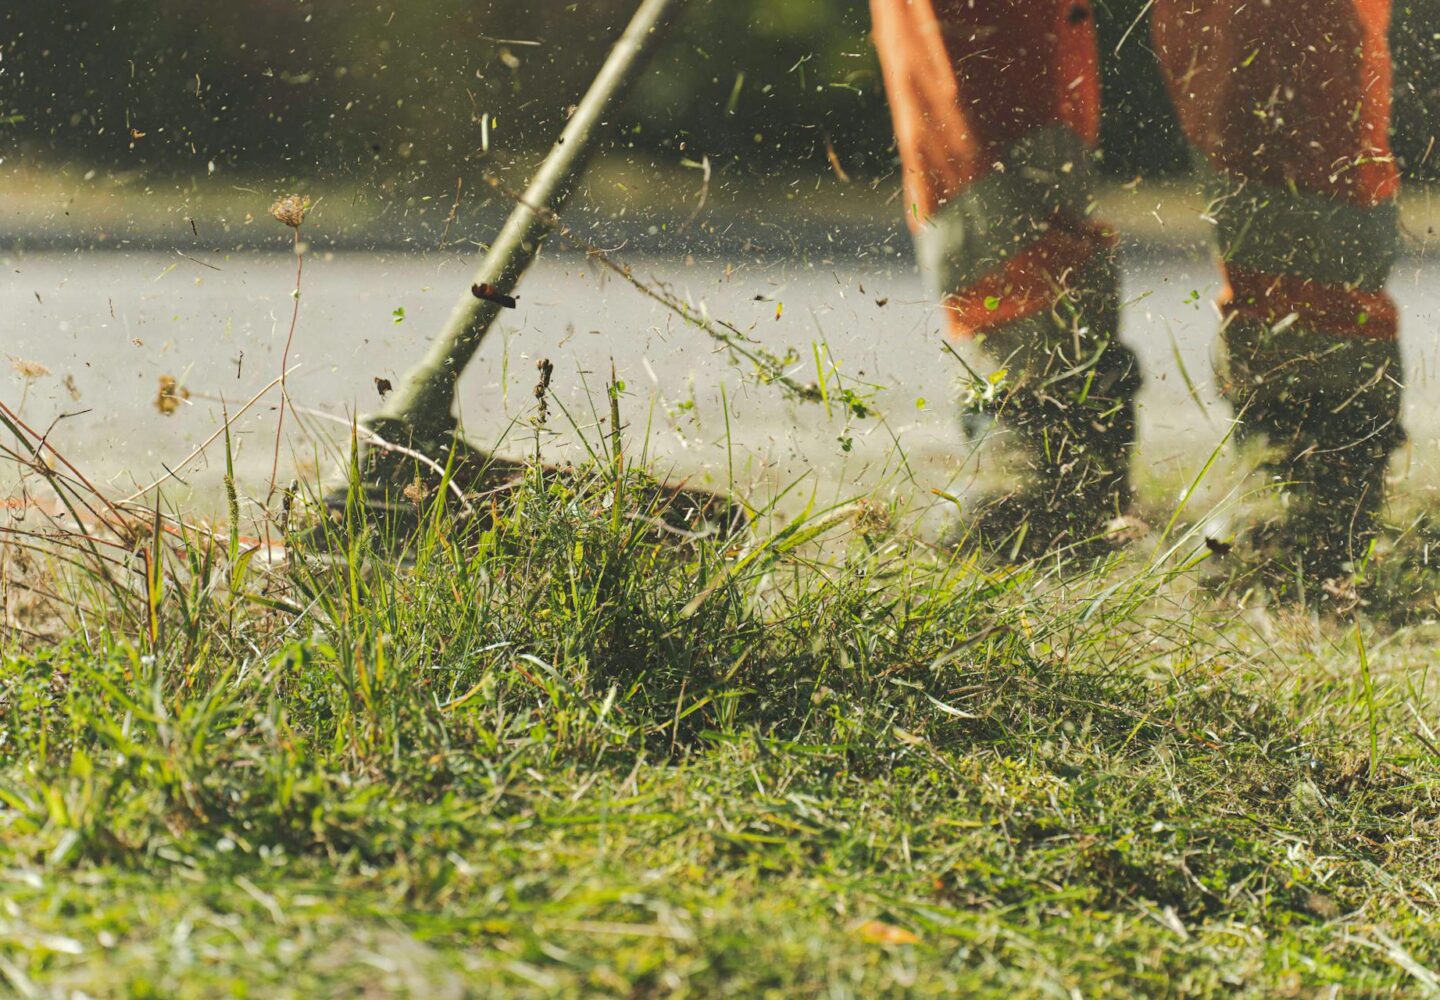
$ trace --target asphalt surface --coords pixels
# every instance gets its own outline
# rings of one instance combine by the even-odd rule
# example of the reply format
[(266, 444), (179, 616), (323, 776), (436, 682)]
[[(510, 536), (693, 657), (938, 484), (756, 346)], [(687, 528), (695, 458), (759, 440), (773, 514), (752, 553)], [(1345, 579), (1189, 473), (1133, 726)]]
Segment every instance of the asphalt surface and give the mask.
[[(847, 421), (834, 408), (791, 403), (719, 354), (702, 333), (574, 252), (543, 257), (463, 381), (460, 406), (471, 439), (513, 455), (532, 450), (536, 360), (553, 361), (555, 401), (542, 444), (548, 459), (582, 455), (581, 435), (595, 437), (611, 363), (625, 384), (622, 402), (627, 438), (675, 475), (763, 494), (792, 482), (824, 499), (882, 485), (903, 495), (962, 492), (987, 462), (959, 439), (952, 406), (961, 365), (944, 350), (940, 318), (906, 253), (879, 251), (856, 259), (770, 262), (766, 254), (690, 263), (675, 257), (631, 259), (636, 275), (741, 328), (774, 351), (797, 350), (796, 378), (814, 380), (817, 344), (850, 385), (871, 384), (884, 420)], [(165, 476), (170, 497), (197, 510), (218, 509), (224, 460), (220, 444), (186, 460), (222, 423), (222, 401), (231, 415), (278, 376), (293, 305), (295, 258), (287, 253), (89, 250), (9, 253), (0, 294), (0, 396), (94, 479), (122, 496)], [(339, 253), (315, 250), (306, 260), (288, 384), (295, 405), (335, 417), (290, 419), (281, 453), (282, 480), (333, 464), (332, 434), (344, 440), (347, 420), (379, 404), (378, 379), (396, 383), (470, 283), (471, 258), (457, 253)], [(1214, 399), (1210, 366), (1219, 275), (1208, 255), (1135, 250), (1125, 256), (1123, 337), (1139, 351), (1147, 373), (1141, 404), (1142, 474), (1181, 482), (1225, 434), (1228, 411)], [(1440, 455), (1440, 260), (1403, 260), (1392, 286), (1401, 306), (1409, 382), (1410, 471), (1428, 469)], [(239, 482), (251, 497), (266, 493), (273, 458), (277, 396), (273, 388), (233, 423)], [(156, 401), (162, 376), (190, 393), (167, 417)]]

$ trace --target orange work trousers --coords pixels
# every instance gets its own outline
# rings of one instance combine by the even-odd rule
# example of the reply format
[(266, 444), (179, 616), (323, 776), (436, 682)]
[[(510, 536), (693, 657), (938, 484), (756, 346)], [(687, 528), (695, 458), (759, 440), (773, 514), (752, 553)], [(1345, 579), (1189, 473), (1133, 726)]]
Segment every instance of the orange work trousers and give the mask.
[[(1391, 0), (1156, 0), (1153, 11), (1153, 42), (1185, 136), (1207, 163), (1216, 191), (1211, 203), (1228, 287), (1223, 306), (1233, 316), (1342, 336), (1394, 340), (1397, 310), (1383, 289), (1396, 253), (1398, 175), (1389, 146), (1391, 70), (1387, 39)], [(955, 332), (975, 334), (1049, 308), (1068, 280), (1110, 252), (1114, 238), (1092, 218), (1088, 176), (1094, 164), (1101, 106), (1096, 32), (1091, 0), (871, 0), (873, 24), (902, 160), (909, 221), (923, 260), (937, 272)]]

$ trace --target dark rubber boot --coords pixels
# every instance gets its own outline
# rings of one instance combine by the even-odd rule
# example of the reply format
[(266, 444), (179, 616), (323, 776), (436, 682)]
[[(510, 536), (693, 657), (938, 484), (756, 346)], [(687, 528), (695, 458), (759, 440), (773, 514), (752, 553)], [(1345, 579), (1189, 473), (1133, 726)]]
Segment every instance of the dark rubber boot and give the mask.
[(1132, 499), (1128, 464), (1136, 435), (1134, 396), (1142, 380), (1135, 355), (1115, 339), (1119, 304), (1111, 263), (1105, 262), (1083, 291), (1066, 290), (1058, 296), (1056, 308), (986, 336), (981, 345), (1004, 369), (1005, 377), (971, 392), (967, 409), (990, 414), (1019, 458), (1023, 480), (1013, 491), (980, 499), (951, 532), (952, 543), (973, 544), (1002, 559), (1023, 560), (1060, 552), (1093, 555), (1113, 546), (1112, 524), (1126, 515)]
[(1282, 497), (1285, 513), (1278, 523), (1256, 526), (1255, 543), (1258, 555), (1270, 564), (1266, 577), (1282, 590), (1299, 582), (1319, 595), (1337, 590), (1336, 583), (1350, 578), (1369, 555), (1381, 526), (1386, 468), (1392, 451), (1406, 439), (1401, 425), (1402, 367), (1397, 343), (1307, 334), (1293, 329), (1276, 333), (1259, 325), (1236, 322), (1224, 332), (1227, 367), (1222, 372), (1222, 390), (1235, 407), (1242, 435), (1263, 435), (1271, 450), (1263, 469)]

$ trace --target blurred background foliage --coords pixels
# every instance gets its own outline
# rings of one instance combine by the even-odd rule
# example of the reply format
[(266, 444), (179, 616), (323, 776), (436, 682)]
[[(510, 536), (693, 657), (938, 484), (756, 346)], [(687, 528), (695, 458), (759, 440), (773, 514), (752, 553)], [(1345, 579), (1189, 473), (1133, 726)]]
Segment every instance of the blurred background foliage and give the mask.
[[(61, 159), (114, 171), (280, 173), (384, 184), (450, 181), (487, 159), (524, 164), (546, 148), (632, 10), (635, 0), (105, 0), (0, 0), (0, 142), (34, 161)], [(634, 149), (653, 160), (730, 162), (731, 168), (770, 175), (831, 170), (830, 148), (845, 170), (862, 177), (882, 176), (894, 169), (894, 152), (869, 31), (866, 0), (692, 0), (644, 85), (613, 127), (610, 148)], [(1158, 175), (1185, 169), (1187, 158), (1150, 50), (1145, 0), (1096, 0), (1106, 67), (1106, 167), (1113, 176)], [(1396, 0), (1396, 148), (1410, 177), (1440, 177), (1440, 156), (1428, 155), (1440, 106), (1440, 0)]]

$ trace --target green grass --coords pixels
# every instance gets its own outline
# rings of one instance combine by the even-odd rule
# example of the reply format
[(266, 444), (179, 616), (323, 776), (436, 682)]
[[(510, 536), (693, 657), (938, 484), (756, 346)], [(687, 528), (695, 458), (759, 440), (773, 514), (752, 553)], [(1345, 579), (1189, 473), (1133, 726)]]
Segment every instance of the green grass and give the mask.
[(431, 499), (406, 571), (362, 555), (371, 538), (354, 518), (328, 523), (336, 562), (265, 569), (233, 535), (154, 531), (154, 517), (104, 543), (52, 538), (45, 557), (8, 538), (6, 581), (48, 639), (11, 631), (0, 679), (0, 993), (42, 997), (830, 996), (1433, 995), (1440, 989), (1440, 817), (1433, 630), (1234, 609), (1197, 592), (1191, 577), (1203, 540), (1178, 524), (1164, 559), (1141, 552), (1086, 572), (984, 569), (911, 538), (904, 515), (869, 501), (787, 516), (764, 510), (743, 538), (667, 544), (637, 512), (646, 477), (604, 456), (569, 480), (530, 475), (485, 517), (460, 521)]

